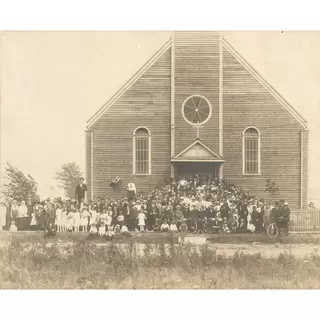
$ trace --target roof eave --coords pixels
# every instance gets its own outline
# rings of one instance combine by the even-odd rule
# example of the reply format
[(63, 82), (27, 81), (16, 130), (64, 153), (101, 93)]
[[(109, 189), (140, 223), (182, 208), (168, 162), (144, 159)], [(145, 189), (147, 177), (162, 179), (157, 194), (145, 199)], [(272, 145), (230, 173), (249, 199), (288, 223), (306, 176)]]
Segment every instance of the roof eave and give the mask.
[(288, 112), (304, 129), (308, 131), (307, 122), (292, 105), (283, 98), (278, 91), (265, 80), (240, 54), (224, 37), (223, 39), (223, 45), (226, 50), (252, 75), (260, 84), (266, 88), (268, 92), (274, 96), (274, 97)]
[(134, 75), (107, 101), (87, 122), (87, 129), (90, 129), (95, 123), (107, 110), (111, 106), (138, 80), (167, 50), (171, 47), (172, 41), (172, 37), (170, 37), (160, 48)]

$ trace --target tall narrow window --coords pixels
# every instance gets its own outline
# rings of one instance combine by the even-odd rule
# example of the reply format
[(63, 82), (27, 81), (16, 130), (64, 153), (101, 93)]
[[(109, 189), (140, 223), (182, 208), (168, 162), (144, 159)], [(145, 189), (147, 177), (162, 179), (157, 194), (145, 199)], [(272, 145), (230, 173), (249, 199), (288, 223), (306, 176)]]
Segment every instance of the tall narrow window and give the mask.
[(260, 134), (258, 130), (256, 128), (250, 127), (245, 130), (243, 134), (243, 174), (260, 174)]
[(151, 143), (151, 139), (149, 130), (145, 128), (141, 127), (135, 130), (133, 140), (133, 158), (134, 156), (133, 162), (134, 164), (133, 169), (133, 173), (136, 174), (146, 175), (151, 174), (151, 149), (150, 151)]

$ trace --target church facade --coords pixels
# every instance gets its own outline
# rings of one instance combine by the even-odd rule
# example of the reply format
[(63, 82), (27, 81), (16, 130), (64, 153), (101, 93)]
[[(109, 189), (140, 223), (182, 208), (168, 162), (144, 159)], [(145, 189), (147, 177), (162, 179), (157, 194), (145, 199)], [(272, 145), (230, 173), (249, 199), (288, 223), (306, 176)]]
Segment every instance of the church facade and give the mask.
[[(306, 122), (290, 104), (281, 97), (279, 93), (258, 74), (250, 65), (220, 34), (213, 32), (185, 32), (176, 32), (116, 94), (89, 119), (86, 130), (86, 177), (88, 189), (88, 198), (107, 197), (117, 199), (126, 194), (125, 188), (130, 179), (134, 180), (138, 191), (148, 191), (164, 183), (168, 178), (195, 174), (206, 175), (210, 174), (220, 178), (224, 177), (255, 195), (268, 199), (272, 196), (266, 192), (266, 182), (269, 178), (279, 189), (278, 198), (283, 198), (288, 201), (291, 208), (303, 208), (307, 206), (308, 170), (308, 131)], [(124, 183), (118, 188), (114, 189), (109, 185), (117, 175)]]

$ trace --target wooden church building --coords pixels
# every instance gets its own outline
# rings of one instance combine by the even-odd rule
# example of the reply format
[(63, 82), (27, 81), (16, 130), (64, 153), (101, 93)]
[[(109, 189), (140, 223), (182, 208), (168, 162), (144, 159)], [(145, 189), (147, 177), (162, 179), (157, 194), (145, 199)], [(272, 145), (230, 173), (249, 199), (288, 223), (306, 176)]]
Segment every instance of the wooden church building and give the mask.
[[(87, 123), (86, 136), (86, 177), (88, 188), (88, 199), (99, 197), (111, 197), (116, 199), (126, 194), (126, 185), (132, 177), (137, 187), (137, 192), (151, 190), (169, 178), (195, 174), (224, 177), (255, 195), (268, 199), (270, 195), (265, 191), (267, 178), (275, 182), (280, 192), (279, 196), (289, 202), (291, 208), (302, 208), (307, 206), (308, 166), (308, 131), (306, 122), (290, 104), (281, 97), (279, 93), (258, 74), (250, 65), (218, 32), (187, 32), (174, 32), (172, 36), (110, 100), (97, 111)], [(113, 189), (109, 184), (117, 175), (124, 182), (119, 189)]]

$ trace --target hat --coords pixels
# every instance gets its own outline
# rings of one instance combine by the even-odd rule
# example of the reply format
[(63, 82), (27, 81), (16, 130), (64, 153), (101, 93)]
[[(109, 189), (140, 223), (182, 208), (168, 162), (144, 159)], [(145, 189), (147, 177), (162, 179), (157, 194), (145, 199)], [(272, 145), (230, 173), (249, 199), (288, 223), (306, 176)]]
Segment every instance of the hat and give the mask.
[(286, 202), (283, 203), (285, 204), (283, 205), (288, 206), (288, 203)]

